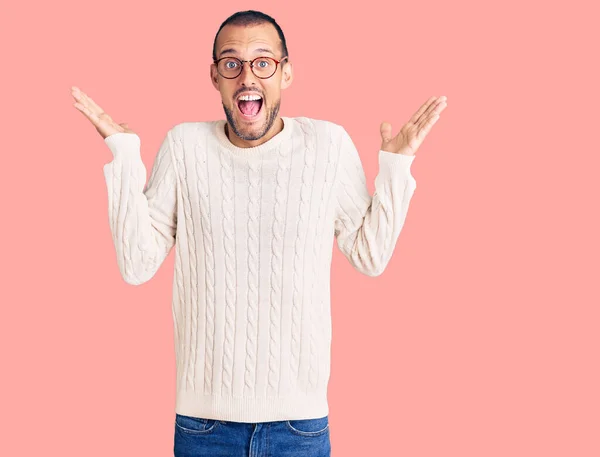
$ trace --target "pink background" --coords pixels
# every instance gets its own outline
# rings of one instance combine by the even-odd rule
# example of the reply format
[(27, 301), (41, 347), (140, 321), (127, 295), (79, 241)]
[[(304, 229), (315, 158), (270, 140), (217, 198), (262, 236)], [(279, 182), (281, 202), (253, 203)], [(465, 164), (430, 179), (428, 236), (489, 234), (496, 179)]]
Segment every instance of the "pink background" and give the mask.
[(600, 450), (598, 239), (598, 110), (598, 10), (589, 2), (370, 2), (359, 6), (329, 2), (172, 2), (157, 6), (147, 2), (3, 2), (0, 9), (2, 60), (2, 181), (4, 264), (0, 326), (2, 361), (0, 456), (172, 456), (175, 383), (171, 291), (174, 251), (150, 283), (134, 288), (120, 278), (109, 229), (103, 165), (112, 159), (109, 150), (88, 120), (72, 105), (71, 85), (84, 90), (119, 122), (126, 122), (141, 136), (143, 161), (149, 168), (168, 128), (179, 122), (224, 119), (219, 93), (209, 83), (212, 42), (220, 23), (235, 11), (253, 8), (274, 16), (285, 32), (295, 73), (293, 85), (282, 93), (281, 115), (327, 119), (345, 126), (359, 149), (371, 190), (376, 173), (381, 121), (391, 121), (394, 134), (429, 96), (447, 95), (449, 104), (420, 148), (412, 168), (418, 186), (392, 260), (383, 275), (373, 279), (356, 272), (335, 247), (332, 284), (333, 343), (329, 401), (333, 456), (487, 457), (498, 456), (599, 456)]

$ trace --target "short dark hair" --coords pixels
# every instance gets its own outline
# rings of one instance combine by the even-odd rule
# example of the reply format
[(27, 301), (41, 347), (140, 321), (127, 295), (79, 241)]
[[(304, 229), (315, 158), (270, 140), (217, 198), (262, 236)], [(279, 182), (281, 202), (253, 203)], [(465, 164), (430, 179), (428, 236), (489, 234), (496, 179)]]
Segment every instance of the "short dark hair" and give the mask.
[[(217, 60), (216, 51), (216, 43), (218, 35), (222, 28), (228, 25), (232, 25), (249, 26), (260, 25), (264, 23), (270, 23), (275, 27), (281, 42), (281, 50), (282, 54), (281, 58), (288, 57), (288, 51), (285, 37), (282, 30), (275, 20), (270, 16), (257, 10), (248, 10), (237, 12), (228, 17), (221, 25), (215, 36), (213, 44), (213, 61)], [(286, 60), (280, 64), (282, 65), (286, 63)]]

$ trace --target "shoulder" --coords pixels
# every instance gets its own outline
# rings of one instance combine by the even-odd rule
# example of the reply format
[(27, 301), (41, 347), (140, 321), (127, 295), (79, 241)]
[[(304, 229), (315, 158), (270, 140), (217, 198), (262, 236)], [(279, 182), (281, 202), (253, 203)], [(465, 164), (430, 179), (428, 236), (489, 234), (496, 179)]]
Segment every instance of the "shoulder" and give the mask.
[(200, 144), (202, 139), (214, 131), (214, 126), (217, 121), (196, 122), (186, 121), (173, 124), (167, 129), (166, 137), (170, 140), (172, 147), (174, 161), (178, 163), (183, 162), (185, 157), (189, 154), (196, 154), (194, 146)]
[(328, 120), (312, 118), (302, 116), (304, 117), (295, 117), (290, 119), (296, 122), (296, 125), (304, 134), (308, 135), (328, 138), (335, 144), (346, 132), (342, 126), (334, 122)]
[(187, 139), (201, 135), (209, 134), (214, 127), (217, 121), (186, 121), (175, 124), (170, 127), (169, 132), (175, 141), (179, 141), (183, 142)]
[(342, 129), (342, 126), (329, 120), (319, 119), (308, 117), (303, 116), (299, 117), (290, 118), (302, 125), (310, 125), (321, 130), (331, 130)]

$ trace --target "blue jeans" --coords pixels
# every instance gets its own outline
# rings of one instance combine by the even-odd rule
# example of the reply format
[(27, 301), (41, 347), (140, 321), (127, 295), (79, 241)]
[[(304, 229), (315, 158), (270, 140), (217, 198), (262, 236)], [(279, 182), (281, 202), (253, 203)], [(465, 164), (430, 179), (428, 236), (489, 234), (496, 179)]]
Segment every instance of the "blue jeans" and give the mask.
[(246, 423), (194, 417), (176, 414), (175, 424), (174, 457), (331, 457), (331, 449), (328, 416), (322, 418)]

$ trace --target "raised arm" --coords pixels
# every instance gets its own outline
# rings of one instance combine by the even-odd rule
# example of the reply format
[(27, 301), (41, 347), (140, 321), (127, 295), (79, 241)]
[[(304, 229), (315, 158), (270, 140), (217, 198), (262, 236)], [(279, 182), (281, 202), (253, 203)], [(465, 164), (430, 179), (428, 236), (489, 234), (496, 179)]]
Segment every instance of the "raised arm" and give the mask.
[(177, 178), (173, 156), (173, 128), (167, 133), (155, 158), (150, 178), (146, 186), (146, 169), (142, 161), (140, 153), (141, 140), (136, 133), (115, 133), (105, 138), (105, 142), (113, 154), (113, 160), (104, 166), (104, 172), (108, 193), (109, 222), (120, 272), (126, 282), (133, 285), (140, 285), (153, 277), (175, 243), (177, 222)]
[(356, 270), (369, 276), (378, 276), (383, 272), (391, 257), (406, 217), (410, 201), (416, 188), (416, 181), (409, 171), (415, 156), (394, 153), (380, 150), (378, 154), (379, 172), (375, 179), (375, 191), (371, 196), (367, 188), (365, 174), (359, 154), (348, 133), (343, 129), (338, 176), (339, 180), (336, 187), (337, 204), (336, 209), (335, 232), (338, 247)]
[(386, 121), (381, 124), (382, 145), (378, 154), (379, 164), (379, 172), (375, 180), (375, 191), (372, 197), (368, 192), (364, 172), (358, 152), (346, 131), (342, 132), (341, 155), (339, 177), (338, 203), (335, 224), (335, 233), (339, 248), (357, 270), (370, 276), (376, 276), (382, 273), (389, 262), (405, 220), (413, 193), (416, 188), (416, 182), (410, 172), (410, 167), (415, 157), (416, 152), (447, 105), (447, 96), (436, 97), (428, 98), (402, 127), (396, 136), (392, 137), (392, 125)]

